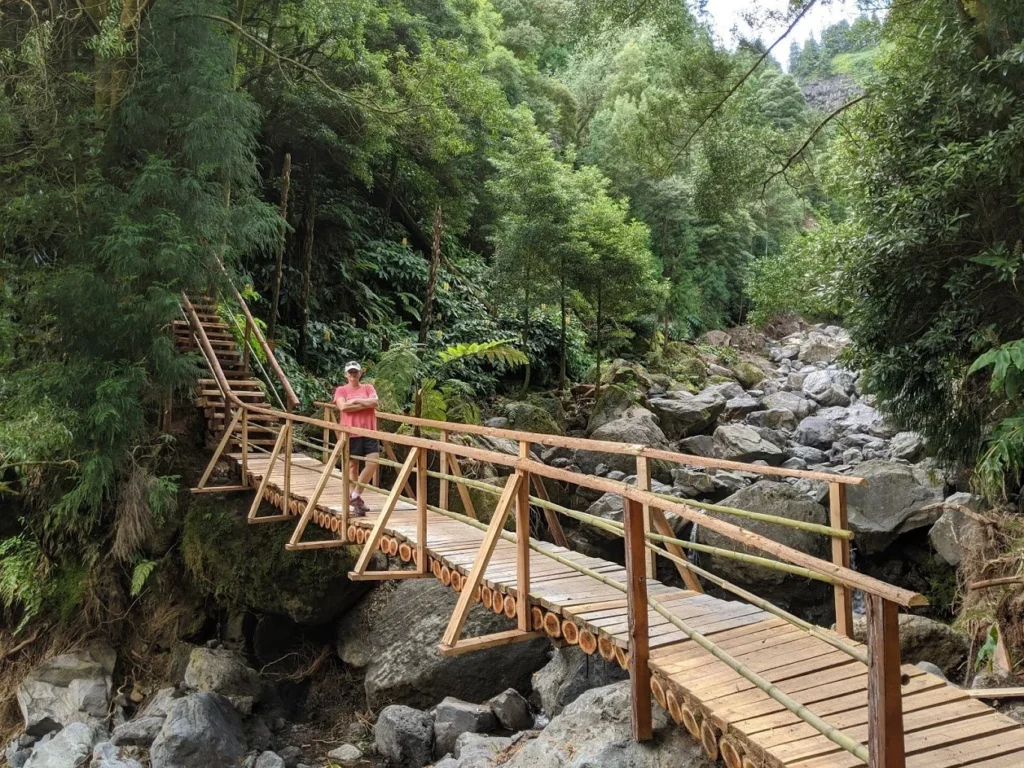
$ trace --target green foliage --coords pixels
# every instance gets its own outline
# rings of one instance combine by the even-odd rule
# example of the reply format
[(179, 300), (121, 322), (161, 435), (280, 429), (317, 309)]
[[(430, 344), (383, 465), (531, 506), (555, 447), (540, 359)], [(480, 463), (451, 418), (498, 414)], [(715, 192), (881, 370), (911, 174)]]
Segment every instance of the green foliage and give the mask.
[(801, 48), (795, 41), (791, 44), (789, 59), (790, 72), (801, 82), (827, 78), (838, 73), (849, 74), (860, 83), (872, 74), (879, 53), (878, 49), (883, 26), (876, 16), (869, 16), (862, 14), (852, 24), (844, 19), (823, 30), (820, 43), (812, 35)]
[(0, 606), (7, 617), (16, 617), (11, 623), (16, 634), (42, 609), (44, 595), (40, 574), (41, 553), (37, 544), (26, 536), (21, 535), (0, 540)]
[(747, 290), (753, 305), (749, 318), (755, 325), (763, 325), (780, 313), (795, 312), (812, 321), (834, 320), (841, 317), (850, 305), (852, 297), (844, 279), (854, 255), (847, 244), (855, 233), (854, 225), (849, 222), (834, 224), (824, 217), (817, 228), (801, 234), (789, 241), (777, 255), (754, 261), (751, 267)]
[(130, 596), (135, 597), (140, 595), (148, 579), (157, 565), (157, 561), (142, 559), (137, 562), (133, 567), (130, 586)]
[(442, 364), (448, 364), (470, 359), (482, 359), (493, 365), (498, 365), (510, 368), (528, 363), (528, 357), (522, 352), (512, 346), (513, 340), (509, 339), (477, 343), (465, 343), (451, 346), (441, 351), (438, 356), (438, 361)]

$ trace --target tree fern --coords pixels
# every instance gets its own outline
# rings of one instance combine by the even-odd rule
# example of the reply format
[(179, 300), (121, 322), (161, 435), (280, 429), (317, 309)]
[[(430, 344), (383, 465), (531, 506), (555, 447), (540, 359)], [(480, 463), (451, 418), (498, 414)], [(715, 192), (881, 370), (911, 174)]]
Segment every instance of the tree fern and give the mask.
[(514, 340), (506, 339), (475, 343), (462, 343), (451, 346), (440, 352), (438, 356), (439, 362), (445, 365), (468, 359), (482, 359), (492, 364), (512, 368), (527, 364), (528, 358), (525, 353), (512, 346)]
[(130, 595), (133, 597), (140, 595), (145, 584), (157, 564), (157, 560), (150, 560), (144, 559), (139, 561), (134, 565), (131, 578)]

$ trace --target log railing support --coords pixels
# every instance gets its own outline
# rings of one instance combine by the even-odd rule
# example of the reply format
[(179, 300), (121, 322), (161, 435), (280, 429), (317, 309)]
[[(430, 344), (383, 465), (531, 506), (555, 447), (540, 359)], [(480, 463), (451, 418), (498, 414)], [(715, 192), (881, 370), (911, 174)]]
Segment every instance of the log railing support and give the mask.
[(868, 673), (868, 710), (870, 722), (868, 737), (869, 762), (870, 768), (906, 768), (903, 728), (899, 633), (897, 605), (876, 595), (866, 594), (867, 641), (869, 658)]
[(284, 451), (284, 463), (283, 496), (282, 511), (285, 515), (290, 513), (291, 478), (292, 460), (292, 424), (289, 420), (282, 429), (286, 432)]
[(286, 549), (292, 550), (316, 547), (320, 548), (332, 545), (339, 545), (344, 542), (338, 539), (331, 542), (318, 541), (305, 543), (301, 542), (301, 538), (314, 512), (322, 494), (333, 474), (334, 467), (345, 443), (339, 441), (323, 469), (316, 485), (309, 497), (303, 512), (289, 541), (286, 545)]
[[(530, 474), (524, 474), (517, 490), (515, 511), (516, 529), (517, 628), (524, 633), (531, 630), (531, 621), (529, 600), (530, 570)], [(530, 444), (522, 441), (519, 445), (519, 457), (530, 458)]]
[(370, 534), (366, 539), (363, 549), (353, 570), (349, 574), (349, 578), (353, 580), (382, 579), (389, 579), (388, 572), (376, 573), (367, 573), (366, 569), (374, 553), (376, 552), (381, 535), (400, 497), (402, 489), (406, 484), (417, 462), (420, 448), (412, 447), (398, 474), (395, 482), (375, 522)]
[(649, 660), (648, 607), (644, 519), (642, 506), (639, 502), (624, 498), (624, 518), (626, 585), (628, 618), (630, 687), (631, 691), (631, 723), (633, 740), (646, 741), (653, 738), (653, 730)]
[(341, 433), (337, 440), (343, 444), (341, 455), (342, 477), (342, 509), (341, 524), (339, 532), (342, 541), (347, 541), (349, 521), (351, 484), (350, 455), (350, 439), (348, 433)]
[[(322, 440), (323, 446), (321, 454), (321, 461), (326, 463), (330, 450), (330, 443), (331, 431), (326, 425), (323, 429)], [(332, 421), (332, 410), (329, 406), (325, 406), (323, 420), (326, 422)], [(349, 472), (346, 464), (345, 473)]]
[[(227, 427), (225, 428), (217, 447), (206, 468), (196, 488), (199, 489), (204, 489), (212, 474), (216, 465), (227, 447), (233, 433), (243, 415), (243, 408), (237, 408)], [(226, 415), (231, 413), (230, 407), (225, 405)]]
[[(651, 488), (651, 479), (649, 463), (646, 457), (637, 455), (636, 460), (636, 468), (637, 488), (649, 492)], [(655, 560), (654, 553), (645, 547), (643, 552), (645, 560), (645, 573), (648, 578), (655, 579)], [(647, 504), (643, 504), (641, 508), (644, 534), (652, 532), (651, 507)]]
[(416, 457), (416, 492), (415, 496), (417, 512), (417, 569), (420, 574), (426, 575), (430, 573), (429, 560), (427, 552), (428, 534), (427, 530), (428, 478), (427, 472), (428, 462), (428, 453), (426, 449), (418, 449)]
[(282, 450), (284, 442), (287, 437), (287, 425), (283, 425), (280, 430), (269, 457), (267, 465), (247, 517), (248, 523), (255, 524), (285, 520), (291, 517), (286, 513), (261, 517), (257, 517), (257, 512), (270, 482), (272, 472), (277, 462)]
[[(450, 486), (447, 478), (441, 478), (439, 482), (439, 500), (438, 505), (441, 509), (449, 511), (449, 492)], [(448, 453), (443, 450), (438, 451), (439, 469), (439, 474), (449, 474), (448, 469)], [(442, 429), (439, 439), (441, 443), (448, 443), (448, 432)]]
[[(837, 584), (834, 588), (834, 596), (836, 620), (836, 632), (848, 638), (853, 638), (852, 601), (852, 591), (849, 587)], [(846, 485), (837, 483), (829, 483), (830, 524), (833, 528), (848, 530)], [(833, 563), (844, 568), (850, 568), (850, 540), (834, 537), (831, 540), (831, 554)]]
[(248, 431), (249, 419), (248, 410), (242, 407), (241, 434), (241, 470), (242, 476), (241, 481), (241, 485), (247, 488), (249, 484), (248, 462), (249, 444), (249, 435)]

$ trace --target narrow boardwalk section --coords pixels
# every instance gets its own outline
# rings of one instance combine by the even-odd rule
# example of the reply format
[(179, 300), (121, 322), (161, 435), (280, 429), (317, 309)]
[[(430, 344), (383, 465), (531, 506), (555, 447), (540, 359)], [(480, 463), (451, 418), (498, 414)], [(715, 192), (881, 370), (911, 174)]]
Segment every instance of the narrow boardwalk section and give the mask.
[[(855, 768), (867, 763), (844, 750), (699, 645), (652, 608), (648, 614), (652, 692), (656, 701), (730, 768)], [(757, 607), (676, 588), (648, 578), (648, 597), (807, 709), (855, 739), (867, 742), (873, 725), (868, 714), (869, 676), (865, 665), (804, 630)], [(954, 686), (913, 666), (903, 665), (901, 691), (907, 767), (921, 768), (1024, 768), (1024, 728)], [(529, 556), (531, 628), (627, 667), (629, 643), (627, 599), (622, 591), (531, 549)], [(487, 535), (477, 527), (428, 511), (426, 544), (432, 575), (459, 592)], [(517, 548), (514, 542), (499, 538), (474, 597), (483, 608), (515, 618), (517, 609)], [(287, 510), (282, 507), (285, 497), (284, 461), (275, 463), (264, 498), (290, 516), (301, 512), (314, 491), (325, 465), (319, 459), (297, 453), (293, 456)], [(414, 504), (399, 500), (385, 527), (379, 549), (405, 563), (413, 562), (417, 546), (418, 515)], [(311, 521), (336, 536), (345, 500), (340, 473), (332, 475), (321, 495)], [(533, 545), (625, 585), (628, 576), (624, 567), (541, 541)], [(368, 490), (363, 497), (372, 510), (365, 518), (350, 518), (347, 540), (362, 545), (385, 503), (386, 494)], [(265, 453), (246, 456), (249, 485), (256, 487), (263, 480), (269, 460)], [(240, 471), (243, 456), (235, 451), (229, 458)], [(862, 651), (866, 646), (844, 640)]]

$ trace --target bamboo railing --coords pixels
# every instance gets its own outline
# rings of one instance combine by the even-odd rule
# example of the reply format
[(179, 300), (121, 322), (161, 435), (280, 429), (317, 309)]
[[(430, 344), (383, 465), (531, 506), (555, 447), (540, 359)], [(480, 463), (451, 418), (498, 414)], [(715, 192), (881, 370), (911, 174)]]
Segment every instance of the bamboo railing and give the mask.
[[(463, 583), (458, 604), (443, 638), (442, 652), (453, 653), (516, 642), (542, 634), (531, 617), (529, 555), (532, 550), (626, 594), (630, 635), (626, 658), (630, 674), (633, 733), (636, 739), (651, 738), (651, 691), (658, 691), (649, 666), (648, 609), (653, 610), (689, 638), (831, 741), (877, 768), (899, 768), (904, 765), (897, 610), (928, 603), (921, 595), (858, 573), (849, 567), (850, 532), (846, 523), (845, 488), (865, 482), (859, 478), (704, 458), (649, 447), (451, 423), (380, 413), (380, 419), (436, 432), (440, 439), (338, 425), (326, 403), (324, 419), (248, 404), (234, 394), (192, 304), (185, 298), (182, 306), (232, 415), (230, 422), (196, 490), (205, 493), (212, 470), (238, 432), (241, 436), (242, 485), (225, 489), (246, 488), (248, 458), (252, 451), (266, 452), (270, 458), (248, 516), (251, 523), (290, 519), (290, 477), (295, 470), (320, 473), (314, 491), (303, 501), (298, 523), (286, 546), (293, 551), (341, 546), (350, 543), (349, 505), (343, 503), (337, 539), (302, 542), (303, 534), (331, 477), (341, 480), (344, 499), (354, 481), (349, 474), (350, 437), (377, 438), (390, 456), (377, 463), (397, 469), (397, 477), (350, 576), (355, 579), (419, 578), (431, 574), (427, 543), (427, 510), (487, 531), (479, 551)], [(868, 703), (874, 725), (865, 746), (825, 722), (659, 604), (646, 590), (656, 556), (665, 558), (679, 569), (689, 587), (702, 578), (768, 611), (868, 665)], [(719, 505), (694, 502), (651, 492), (645, 463), (650, 460), (828, 482), (831, 525), (812, 525)], [(686, 550), (707, 552), (831, 584), (835, 589), (838, 638), (689, 562)], [(555, 519), (565, 516), (625, 539), (626, 581), (610, 578), (529, 537), (529, 510), (533, 505)], [(515, 542), (517, 589), (511, 598), (517, 629), (470, 640), (460, 639), (463, 622), (499, 538)], [(637, 457), (638, 486), (552, 467), (530, 457), (532, 443)], [(367, 571), (392, 512), (402, 499), (416, 506), (418, 526), (413, 571)], [(544, 480), (622, 496), (624, 505), (623, 522), (610, 521), (552, 503), (541, 490)], [(798, 528), (828, 537), (832, 543), (832, 560), (823, 560), (753, 532), (723, 518), (749, 519)], [(680, 540), (664, 518), (668, 512), (704, 527), (743, 547), (757, 549), (775, 559)], [(459, 458), (505, 467), (512, 472), (502, 489), (461, 476)], [(861, 589), (866, 597), (868, 628), (867, 653), (841, 639), (852, 635), (852, 589)], [(274, 465), (280, 460), (284, 464), (283, 515), (257, 515)], [(271, 451), (248, 443), (247, 430), (251, 417), (273, 417), (277, 438)], [(520, 448), (515, 456), (452, 441), (457, 434), (515, 439)], [(468, 492), (471, 487), (500, 495), (490, 523), (478, 522)], [(314, 468), (295, 460), (293, 444), (321, 452), (321, 464)], [(452, 483), (463, 497), (466, 516), (448, 509)], [(295, 434), (299, 427), (324, 435), (319, 446)], [(428, 481), (437, 479), (439, 506), (427, 503)], [(504, 530), (506, 519), (514, 512), (515, 534)], [(439, 471), (428, 469), (430, 455), (437, 455)], [(397, 460), (396, 446), (407, 452), (404, 461)], [(415, 491), (409, 486), (415, 473)]]

